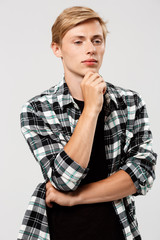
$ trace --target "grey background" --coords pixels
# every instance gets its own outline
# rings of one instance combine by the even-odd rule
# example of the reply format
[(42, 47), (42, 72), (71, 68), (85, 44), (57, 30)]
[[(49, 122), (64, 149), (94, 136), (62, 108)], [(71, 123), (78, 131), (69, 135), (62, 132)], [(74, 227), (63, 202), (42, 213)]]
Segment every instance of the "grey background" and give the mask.
[[(109, 20), (108, 27), (110, 33), (107, 38), (106, 51), (101, 72), (105, 80), (114, 84), (120, 86), (134, 90), (140, 93), (146, 102), (154, 139), (153, 146), (155, 152), (159, 153), (159, 138), (160, 134), (159, 119), (160, 115), (159, 108), (159, 87), (160, 73), (158, 68), (160, 61), (160, 33), (159, 29), (160, 21), (160, 0), (154, 0), (79, 0), (58, 1), (50, 0), (16, 0), (12, 1), (4, 0), (0, 0), (0, 65), (1, 69), (0, 73), (1, 89), (0, 93), (1, 113), (0, 121), (1, 133), (0, 141), (1, 151), (1, 168), (0, 180), (1, 198), (0, 211), (1, 215), (0, 222), (0, 238), (5, 240), (16, 239), (21, 223), (31, 195), (38, 183), (43, 181), (41, 171), (30, 151), (21, 133), (19, 117), (22, 105), (29, 99), (49, 88), (59, 81), (63, 76), (63, 70), (60, 59), (57, 59), (53, 54), (50, 47), (51, 37), (51, 27), (56, 18), (64, 8), (76, 5), (82, 5), (91, 7), (101, 15), (105, 20)], [(156, 169), (157, 177), (152, 190), (145, 196), (136, 197), (137, 215), (141, 233), (144, 240), (160, 240), (159, 225), (159, 217), (160, 211), (159, 196), (160, 164), (158, 163)]]

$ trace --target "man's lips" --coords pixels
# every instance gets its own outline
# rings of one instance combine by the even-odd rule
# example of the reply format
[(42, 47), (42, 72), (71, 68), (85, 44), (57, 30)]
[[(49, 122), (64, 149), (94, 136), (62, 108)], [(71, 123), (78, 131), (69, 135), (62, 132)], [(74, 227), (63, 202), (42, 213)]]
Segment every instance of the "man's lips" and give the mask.
[(89, 59), (82, 61), (82, 63), (89, 62), (93, 63), (97, 63), (97, 60), (93, 59)]
[(97, 64), (98, 61), (94, 59), (88, 59), (81, 62), (87, 65), (93, 65)]

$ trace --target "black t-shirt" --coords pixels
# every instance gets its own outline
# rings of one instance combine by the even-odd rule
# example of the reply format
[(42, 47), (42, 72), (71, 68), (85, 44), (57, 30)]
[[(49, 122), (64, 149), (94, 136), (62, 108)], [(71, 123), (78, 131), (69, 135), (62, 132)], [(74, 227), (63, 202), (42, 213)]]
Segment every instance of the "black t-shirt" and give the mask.
[[(85, 204), (73, 206), (71, 207), (61, 206), (55, 203), (51, 209), (47, 208), (48, 220), (51, 238), (51, 240), (102, 240), (124, 240), (124, 238), (118, 218), (113, 207), (112, 202), (105, 202), (103, 203)], [(108, 174), (107, 162), (105, 153), (104, 136), (104, 110), (103, 108), (99, 115), (97, 122), (90, 160), (88, 166), (90, 170), (85, 178), (81, 182), (79, 186), (107, 178)], [(74, 99), (77, 103), (82, 113), (84, 105), (84, 102)]]

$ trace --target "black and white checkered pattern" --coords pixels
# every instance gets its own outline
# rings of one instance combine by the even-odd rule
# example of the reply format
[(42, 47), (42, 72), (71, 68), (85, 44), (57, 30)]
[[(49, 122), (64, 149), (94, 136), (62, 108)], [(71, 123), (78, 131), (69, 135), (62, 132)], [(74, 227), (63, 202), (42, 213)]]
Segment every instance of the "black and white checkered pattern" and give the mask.
[[(34, 97), (23, 106), (21, 116), (21, 122), (22, 132), (35, 158), (40, 165), (45, 181), (43, 184), (39, 184), (32, 196), (27, 210), (25, 214), (21, 228), (18, 236), (18, 240), (50, 240), (46, 211), (45, 198), (45, 185), (46, 181), (50, 180), (54, 187), (60, 190), (67, 191), (76, 190), (81, 180), (88, 174), (89, 168), (84, 169), (77, 163), (68, 156), (64, 150), (64, 146), (69, 140), (79, 119), (81, 113), (79, 107), (74, 101), (70, 93), (64, 78), (60, 83), (38, 96)], [(104, 100), (105, 102), (105, 112), (104, 135), (106, 158), (109, 174), (110, 175), (121, 169), (127, 172), (131, 177), (137, 189), (136, 195), (145, 195), (152, 186), (155, 176), (154, 167), (156, 163), (156, 159), (157, 155), (152, 151), (152, 136), (149, 125), (148, 117), (145, 104), (141, 97), (136, 92), (117, 87), (107, 82), (107, 89)], [(134, 196), (127, 197), (113, 202), (114, 207), (120, 221), (123, 231), (126, 240), (136, 240), (141, 239), (139, 232), (135, 213)]]

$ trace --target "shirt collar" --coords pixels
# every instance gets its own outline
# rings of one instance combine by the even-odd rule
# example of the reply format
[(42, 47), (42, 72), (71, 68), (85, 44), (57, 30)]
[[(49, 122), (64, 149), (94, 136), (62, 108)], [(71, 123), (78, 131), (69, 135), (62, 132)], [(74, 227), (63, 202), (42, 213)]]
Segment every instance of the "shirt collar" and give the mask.
[(57, 85), (55, 90), (57, 97), (57, 99), (59, 103), (61, 108), (65, 108), (67, 105), (72, 104), (73, 104), (75, 108), (79, 109), (77, 104), (75, 102), (70, 92), (67, 84), (64, 77), (63, 78)]
[(118, 95), (119, 94), (115, 91), (114, 90), (114, 86), (112, 84), (108, 83), (106, 83), (107, 85), (107, 89), (105, 95), (106, 104), (109, 105), (111, 105), (111, 101), (114, 101), (112, 102), (116, 105), (117, 109), (119, 105), (117, 101)]

